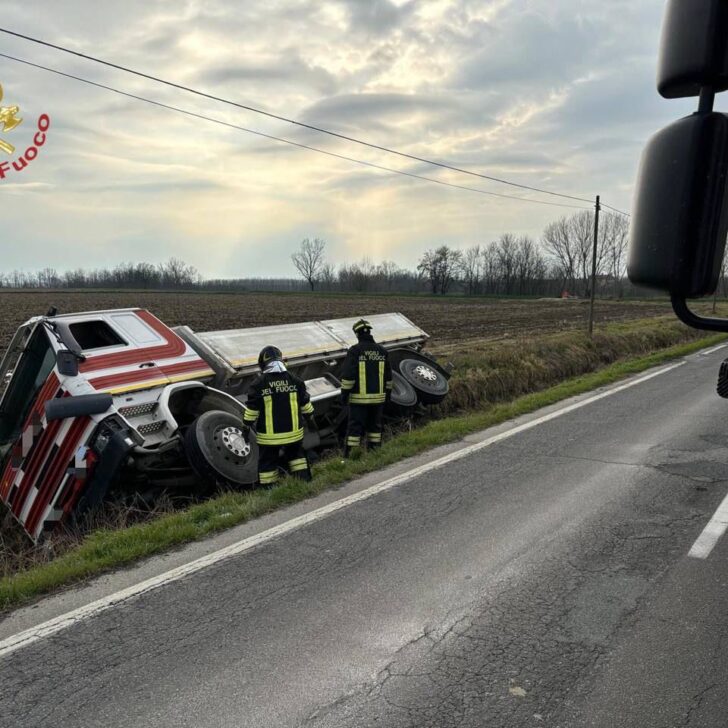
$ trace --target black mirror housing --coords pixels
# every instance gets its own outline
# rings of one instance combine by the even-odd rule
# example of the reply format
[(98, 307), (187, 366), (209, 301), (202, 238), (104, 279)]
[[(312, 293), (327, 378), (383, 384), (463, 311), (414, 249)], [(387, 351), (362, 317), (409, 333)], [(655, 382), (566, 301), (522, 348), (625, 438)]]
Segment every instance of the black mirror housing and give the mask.
[(633, 283), (666, 291), (675, 297), (694, 298), (710, 294), (717, 288), (728, 229), (728, 116), (713, 112), (686, 117), (664, 128), (651, 138), (642, 155), (636, 188), (634, 208), (631, 223), (628, 263), (628, 276)]
[(678, 98), (699, 96), (702, 87), (710, 87), (716, 92), (728, 90), (728, 46), (725, 41), (728, 36), (728, 3), (724, 0), (668, 0), (663, 26), (657, 80), (658, 91), (665, 98)]
[(68, 350), (59, 350), (56, 355), (56, 362), (58, 369), (60, 375), (74, 377), (78, 375), (79, 371), (79, 356)]
[(70, 397), (65, 397), (48, 400), (45, 404), (45, 411), (47, 421), (87, 416), (106, 413), (114, 403), (111, 394), (100, 393)]

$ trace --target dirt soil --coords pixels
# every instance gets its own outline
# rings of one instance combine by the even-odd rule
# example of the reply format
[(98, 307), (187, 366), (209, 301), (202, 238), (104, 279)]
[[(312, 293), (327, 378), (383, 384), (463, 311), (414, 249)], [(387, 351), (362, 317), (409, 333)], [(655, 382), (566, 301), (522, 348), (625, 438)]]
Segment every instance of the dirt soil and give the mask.
[[(537, 300), (385, 295), (321, 295), (299, 294), (106, 291), (81, 292), (57, 291), (0, 291), (0, 350), (4, 349), (18, 325), (33, 316), (45, 313), (52, 304), (63, 313), (130, 307), (145, 307), (170, 326), (185, 324), (198, 331), (229, 329), (399, 311), (432, 335), (433, 344), (461, 342), (468, 339), (491, 340), (543, 334), (586, 327), (589, 306), (587, 300), (541, 299)], [(596, 301), (596, 323), (630, 320), (668, 314), (671, 309), (666, 301)]]

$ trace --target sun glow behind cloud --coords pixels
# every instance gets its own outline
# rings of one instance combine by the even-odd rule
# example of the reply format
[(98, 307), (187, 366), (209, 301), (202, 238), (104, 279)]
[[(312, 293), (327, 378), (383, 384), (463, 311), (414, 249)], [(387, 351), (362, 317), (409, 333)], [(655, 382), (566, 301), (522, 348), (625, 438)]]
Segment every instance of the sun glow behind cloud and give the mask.
[[(628, 207), (637, 157), (646, 136), (675, 114), (675, 107), (663, 108), (654, 91), (654, 61), (662, 3), (584, 0), (448, 0), (300, 2), (281, 0), (265, 3), (131, 1), (121, 4), (72, 0), (62, 3), (9, 1), (4, 25), (246, 103), (372, 141), (521, 182), (578, 194), (600, 193), (614, 205)], [(537, 235), (548, 221), (570, 211), (476, 195), (388, 174), (186, 117), (0, 59), (0, 81), (30, 119), (44, 111), (54, 120), (48, 144), (27, 174), (0, 185), (4, 268), (103, 266), (130, 259), (158, 261), (177, 254), (209, 276), (289, 275), (289, 254), (303, 236), (325, 237), (333, 263), (368, 256), (411, 265), (424, 248), (443, 242), (458, 246), (487, 241), (506, 231)], [(3, 38), (6, 52), (199, 113), (376, 163), (488, 190), (529, 195), (491, 183), (427, 167), (203, 99), (22, 42)]]

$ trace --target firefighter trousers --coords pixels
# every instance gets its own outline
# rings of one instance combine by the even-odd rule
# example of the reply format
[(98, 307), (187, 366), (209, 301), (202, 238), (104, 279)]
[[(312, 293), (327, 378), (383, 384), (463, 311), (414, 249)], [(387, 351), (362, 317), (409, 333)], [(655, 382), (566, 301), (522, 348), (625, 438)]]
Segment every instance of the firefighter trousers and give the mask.
[(274, 445), (259, 445), (258, 472), (260, 485), (267, 486), (274, 484), (279, 480), (279, 468), (284, 468), (294, 477), (308, 481), (312, 479), (310, 468), (303, 445), (302, 439), (292, 443), (280, 446)]
[(382, 421), (384, 408), (384, 404), (369, 405), (349, 404), (347, 431), (344, 452), (346, 456), (355, 448), (360, 447), (362, 437), (366, 438), (368, 449), (374, 449), (382, 444)]

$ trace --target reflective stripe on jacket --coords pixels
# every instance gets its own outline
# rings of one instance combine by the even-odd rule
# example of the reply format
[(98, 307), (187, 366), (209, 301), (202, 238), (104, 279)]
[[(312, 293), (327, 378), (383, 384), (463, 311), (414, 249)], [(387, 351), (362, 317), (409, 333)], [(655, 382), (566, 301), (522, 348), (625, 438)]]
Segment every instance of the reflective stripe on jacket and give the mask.
[(301, 416), (313, 415), (314, 409), (304, 382), (286, 371), (280, 372), (264, 373), (253, 382), (248, 391), (244, 415), (244, 423), (255, 425), (258, 445), (284, 445), (296, 442), (303, 438), (304, 430)]

